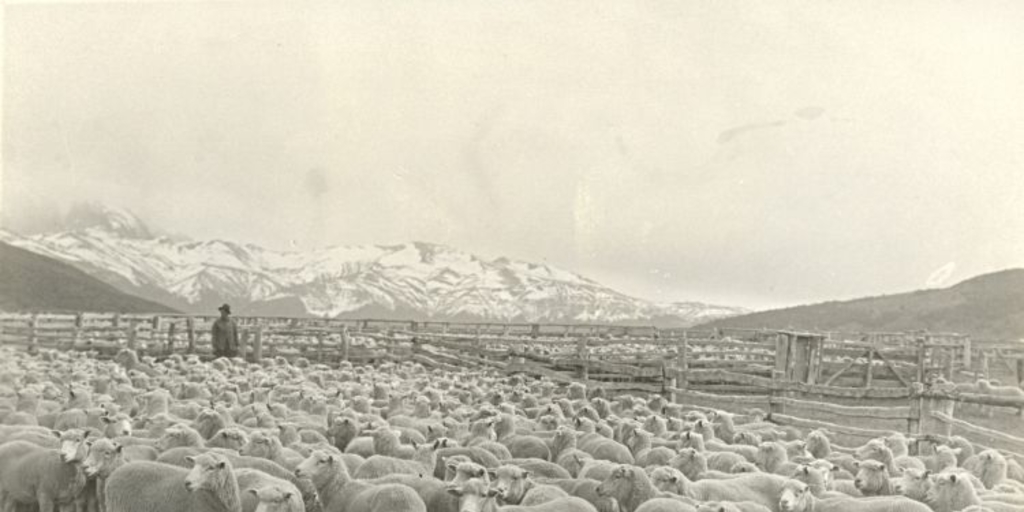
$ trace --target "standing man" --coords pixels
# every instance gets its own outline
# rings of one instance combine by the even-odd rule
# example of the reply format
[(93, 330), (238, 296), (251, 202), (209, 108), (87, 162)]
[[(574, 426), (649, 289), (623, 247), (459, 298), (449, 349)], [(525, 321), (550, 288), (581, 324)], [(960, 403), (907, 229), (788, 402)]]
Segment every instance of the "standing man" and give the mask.
[(218, 308), (221, 315), (219, 319), (214, 322), (212, 328), (212, 342), (214, 358), (225, 357), (231, 358), (237, 356), (237, 353), (239, 344), (237, 326), (233, 319), (230, 318), (231, 311), (229, 304), (224, 304)]

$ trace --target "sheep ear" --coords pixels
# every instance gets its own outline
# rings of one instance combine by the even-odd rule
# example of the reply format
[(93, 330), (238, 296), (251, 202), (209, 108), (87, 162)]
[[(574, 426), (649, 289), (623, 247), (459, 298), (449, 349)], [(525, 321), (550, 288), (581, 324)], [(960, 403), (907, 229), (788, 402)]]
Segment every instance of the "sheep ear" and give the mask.
[(253, 488), (250, 488), (245, 491), (254, 495), (258, 495), (258, 493), (257, 489)]
[(949, 478), (951, 483), (956, 483), (957, 479), (957, 477), (956, 473), (951, 473)]
[(487, 476), (488, 474), (489, 479), (496, 479), (497, 477), (496, 471), (492, 470), (486, 470)]
[(285, 492), (283, 496), (283, 497), (285, 501), (290, 500), (293, 495), (293, 493), (291, 492)]
[(461, 497), (463, 493), (462, 493), (461, 489), (458, 488), (454, 486), (449, 486), (447, 487), (446, 488), (446, 492), (453, 495), (457, 497)]
[(187, 462), (191, 464), (195, 464), (195, 460), (193, 456), (185, 456), (184, 459)]
[(61, 436), (61, 432), (59, 430), (51, 429), (51, 434), (58, 438)]
[(105, 416), (101, 416), (101, 421), (103, 421), (105, 423), (110, 424), (115, 422), (116, 421), (108, 416), (104, 415)]
[(122, 453), (123, 449), (123, 445), (115, 443), (114, 444), (114, 449), (116, 453)]

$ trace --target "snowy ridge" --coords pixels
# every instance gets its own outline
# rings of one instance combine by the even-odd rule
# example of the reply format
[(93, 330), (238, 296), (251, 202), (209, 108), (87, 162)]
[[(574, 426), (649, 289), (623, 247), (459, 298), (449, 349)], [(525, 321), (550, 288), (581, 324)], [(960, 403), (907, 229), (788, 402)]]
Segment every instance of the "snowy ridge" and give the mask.
[(331, 316), (388, 316), (419, 319), (557, 322), (692, 324), (747, 312), (743, 309), (694, 303), (655, 303), (622, 294), (585, 277), (547, 265), (500, 258), (490, 261), (446, 246), (420, 242), (386, 246), (335, 246), (304, 252), (274, 251), (257, 246), (220, 240), (182, 242), (155, 236), (133, 214), (119, 210), (101, 208), (105, 215), (96, 216), (94, 205), (84, 221), (68, 222), (70, 230), (27, 236), (0, 231), (0, 240), (69, 263), (125, 291), (187, 311), (208, 313), (220, 302), (230, 302), (238, 313)]

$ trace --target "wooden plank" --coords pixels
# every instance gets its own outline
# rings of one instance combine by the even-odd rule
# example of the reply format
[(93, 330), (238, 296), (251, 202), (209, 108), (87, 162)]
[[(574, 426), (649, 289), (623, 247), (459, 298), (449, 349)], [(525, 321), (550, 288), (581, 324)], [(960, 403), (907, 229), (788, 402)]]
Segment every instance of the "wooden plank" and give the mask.
[(969, 422), (954, 418), (940, 411), (931, 411), (930, 415), (934, 418), (947, 424), (953, 425), (976, 434), (1015, 446), (1013, 451), (1024, 452), (1024, 438), (1018, 437), (998, 431), (975, 425)]
[(811, 409), (826, 412), (833, 415), (860, 418), (872, 418), (892, 420), (906, 420), (910, 415), (910, 406), (885, 407), (863, 406), (846, 406), (815, 401), (802, 400), (784, 397), (775, 397), (770, 400), (784, 404), (788, 406)]
[(885, 430), (865, 429), (853, 427), (822, 421), (801, 418), (784, 414), (772, 413), (768, 419), (771, 422), (786, 426), (792, 426), (800, 428), (816, 429), (821, 428), (837, 433), (868, 439), (887, 436), (892, 434), (892, 430)]
[(884, 353), (884, 351), (878, 351), (876, 353), (881, 361), (886, 365), (894, 376), (902, 383), (904, 387), (910, 387), (911, 385), (899, 372), (897, 369)]
[(741, 405), (751, 407), (768, 407), (768, 395), (725, 395), (701, 392), (692, 390), (685, 390), (676, 388), (668, 390), (678, 397), (677, 403), (686, 404), (693, 401), (706, 401), (718, 404)]
[(852, 358), (847, 364), (827, 379), (824, 385), (827, 386), (831, 385), (836, 379), (847, 371), (855, 365), (858, 359)]

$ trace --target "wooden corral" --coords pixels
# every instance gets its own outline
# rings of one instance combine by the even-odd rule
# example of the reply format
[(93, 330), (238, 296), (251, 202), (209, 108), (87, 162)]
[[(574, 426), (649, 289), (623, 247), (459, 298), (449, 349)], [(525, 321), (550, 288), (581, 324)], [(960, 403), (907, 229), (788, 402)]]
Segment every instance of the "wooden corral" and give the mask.
[[(1024, 463), (1024, 439), (971, 411), (1015, 417), (1024, 400), (944, 391), (932, 384), (937, 377), (960, 382), (989, 377), (1015, 386), (1024, 376), (1024, 343), (972, 341), (968, 336), (919, 332), (897, 333), (855, 333), (782, 331), (762, 329), (695, 330), (587, 325), (559, 325), (235, 317), (240, 327), (241, 356), (256, 363), (265, 358), (303, 358), (333, 366), (343, 361), (359, 364), (388, 360), (415, 361), (432, 368), (487, 367), (510, 375), (520, 373), (564, 383), (577, 382), (615, 392), (664, 395), (692, 408), (710, 408), (744, 414), (759, 410), (774, 423), (804, 428), (826, 428), (852, 444), (896, 431), (914, 435), (963, 435), (980, 447), (993, 446)], [(211, 356), (210, 331), (214, 316), (35, 313), (0, 313), (0, 343), (25, 346), (29, 351), (50, 348), (96, 352), (99, 357), (111, 357), (122, 348), (133, 348), (143, 355), (163, 357), (176, 352)]]

